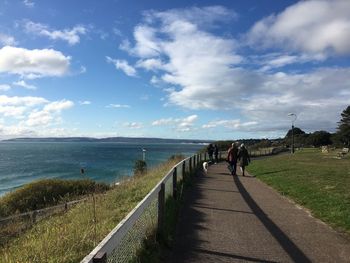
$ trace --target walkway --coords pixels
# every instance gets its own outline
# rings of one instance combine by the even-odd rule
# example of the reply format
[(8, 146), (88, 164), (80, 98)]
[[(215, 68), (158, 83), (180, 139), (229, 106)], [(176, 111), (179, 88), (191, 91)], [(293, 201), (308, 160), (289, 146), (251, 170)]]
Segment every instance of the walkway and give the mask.
[(252, 176), (238, 176), (233, 177), (229, 175), (225, 163), (209, 166), (208, 174), (198, 174), (194, 181), (194, 187), (187, 193), (184, 206), (181, 212), (175, 239), (175, 245), (171, 254), (165, 262), (181, 263), (186, 262), (282, 262), (350, 262), (350, 241), (344, 238), (322, 222), (312, 217), (304, 210), (298, 207)]

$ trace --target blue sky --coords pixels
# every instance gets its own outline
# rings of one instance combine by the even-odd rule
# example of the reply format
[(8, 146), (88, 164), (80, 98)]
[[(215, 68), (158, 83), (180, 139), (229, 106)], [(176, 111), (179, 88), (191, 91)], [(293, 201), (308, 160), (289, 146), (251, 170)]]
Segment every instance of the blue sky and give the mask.
[(34, 137), (51, 136), (80, 136), (103, 137), (115, 136), (212, 139), (273, 138), (284, 136), (291, 125), (290, 112), (297, 115), (296, 126), (308, 132), (319, 130), (335, 131), (342, 110), (350, 104), (350, 1), (342, 0), (279, 1), (143, 1), (123, 0), (95, 1), (1, 0), (0, 5), (0, 139), (28, 136)]

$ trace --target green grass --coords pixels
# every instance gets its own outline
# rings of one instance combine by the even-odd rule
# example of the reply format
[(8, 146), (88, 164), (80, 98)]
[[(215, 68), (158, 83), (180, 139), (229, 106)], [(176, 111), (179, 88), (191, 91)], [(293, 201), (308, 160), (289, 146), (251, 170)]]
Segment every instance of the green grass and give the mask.
[(40, 222), (17, 238), (12, 239), (9, 243), (0, 249), (0, 262), (78, 262), (88, 254), (137, 204), (159, 181), (179, 159), (174, 159), (148, 171), (146, 175), (134, 177), (132, 180), (123, 182), (120, 186), (102, 195), (96, 195), (97, 223), (97, 237), (94, 236), (93, 209), (91, 198), (88, 202), (79, 204), (74, 208), (63, 214), (51, 217)]
[(323, 153), (318, 149), (304, 149), (296, 152), (294, 155), (286, 154), (253, 161), (248, 167), (248, 171), (264, 182), (276, 189), (282, 194), (289, 197), (299, 204), (309, 209), (315, 217), (319, 218), (337, 229), (350, 234), (350, 158), (336, 159), (337, 151), (333, 151), (329, 153)]

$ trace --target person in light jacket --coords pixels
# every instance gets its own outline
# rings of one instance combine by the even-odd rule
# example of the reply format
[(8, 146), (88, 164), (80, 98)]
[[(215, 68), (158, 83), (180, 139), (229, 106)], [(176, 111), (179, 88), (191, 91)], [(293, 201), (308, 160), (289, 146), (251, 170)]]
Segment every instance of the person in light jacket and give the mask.
[(250, 157), (248, 152), (246, 148), (243, 143), (242, 143), (238, 152), (238, 158), (239, 164), (241, 168), (242, 172), (242, 175), (245, 176), (245, 168), (250, 162)]

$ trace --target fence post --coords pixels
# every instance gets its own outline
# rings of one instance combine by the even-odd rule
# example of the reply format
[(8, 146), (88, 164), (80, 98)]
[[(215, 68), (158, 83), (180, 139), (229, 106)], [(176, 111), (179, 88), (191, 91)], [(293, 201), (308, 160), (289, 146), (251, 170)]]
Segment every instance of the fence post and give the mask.
[(158, 237), (161, 237), (163, 233), (164, 222), (165, 206), (165, 186), (164, 182), (162, 183), (161, 184), (161, 188), (158, 194), (158, 220), (157, 231)]
[(190, 157), (189, 160), (189, 171), (191, 174), (192, 168), (192, 157)]
[(176, 201), (177, 199), (177, 167), (175, 167), (173, 173), (173, 197)]
[(184, 182), (186, 179), (186, 175), (185, 170), (186, 166), (185, 161), (183, 161), (182, 166), (182, 177)]
[(32, 214), (32, 222), (35, 223), (36, 223), (37, 211), (38, 210), (34, 210)]
[(93, 258), (93, 263), (107, 263), (107, 256), (106, 252), (98, 251), (100, 252), (97, 252), (95, 256)]

